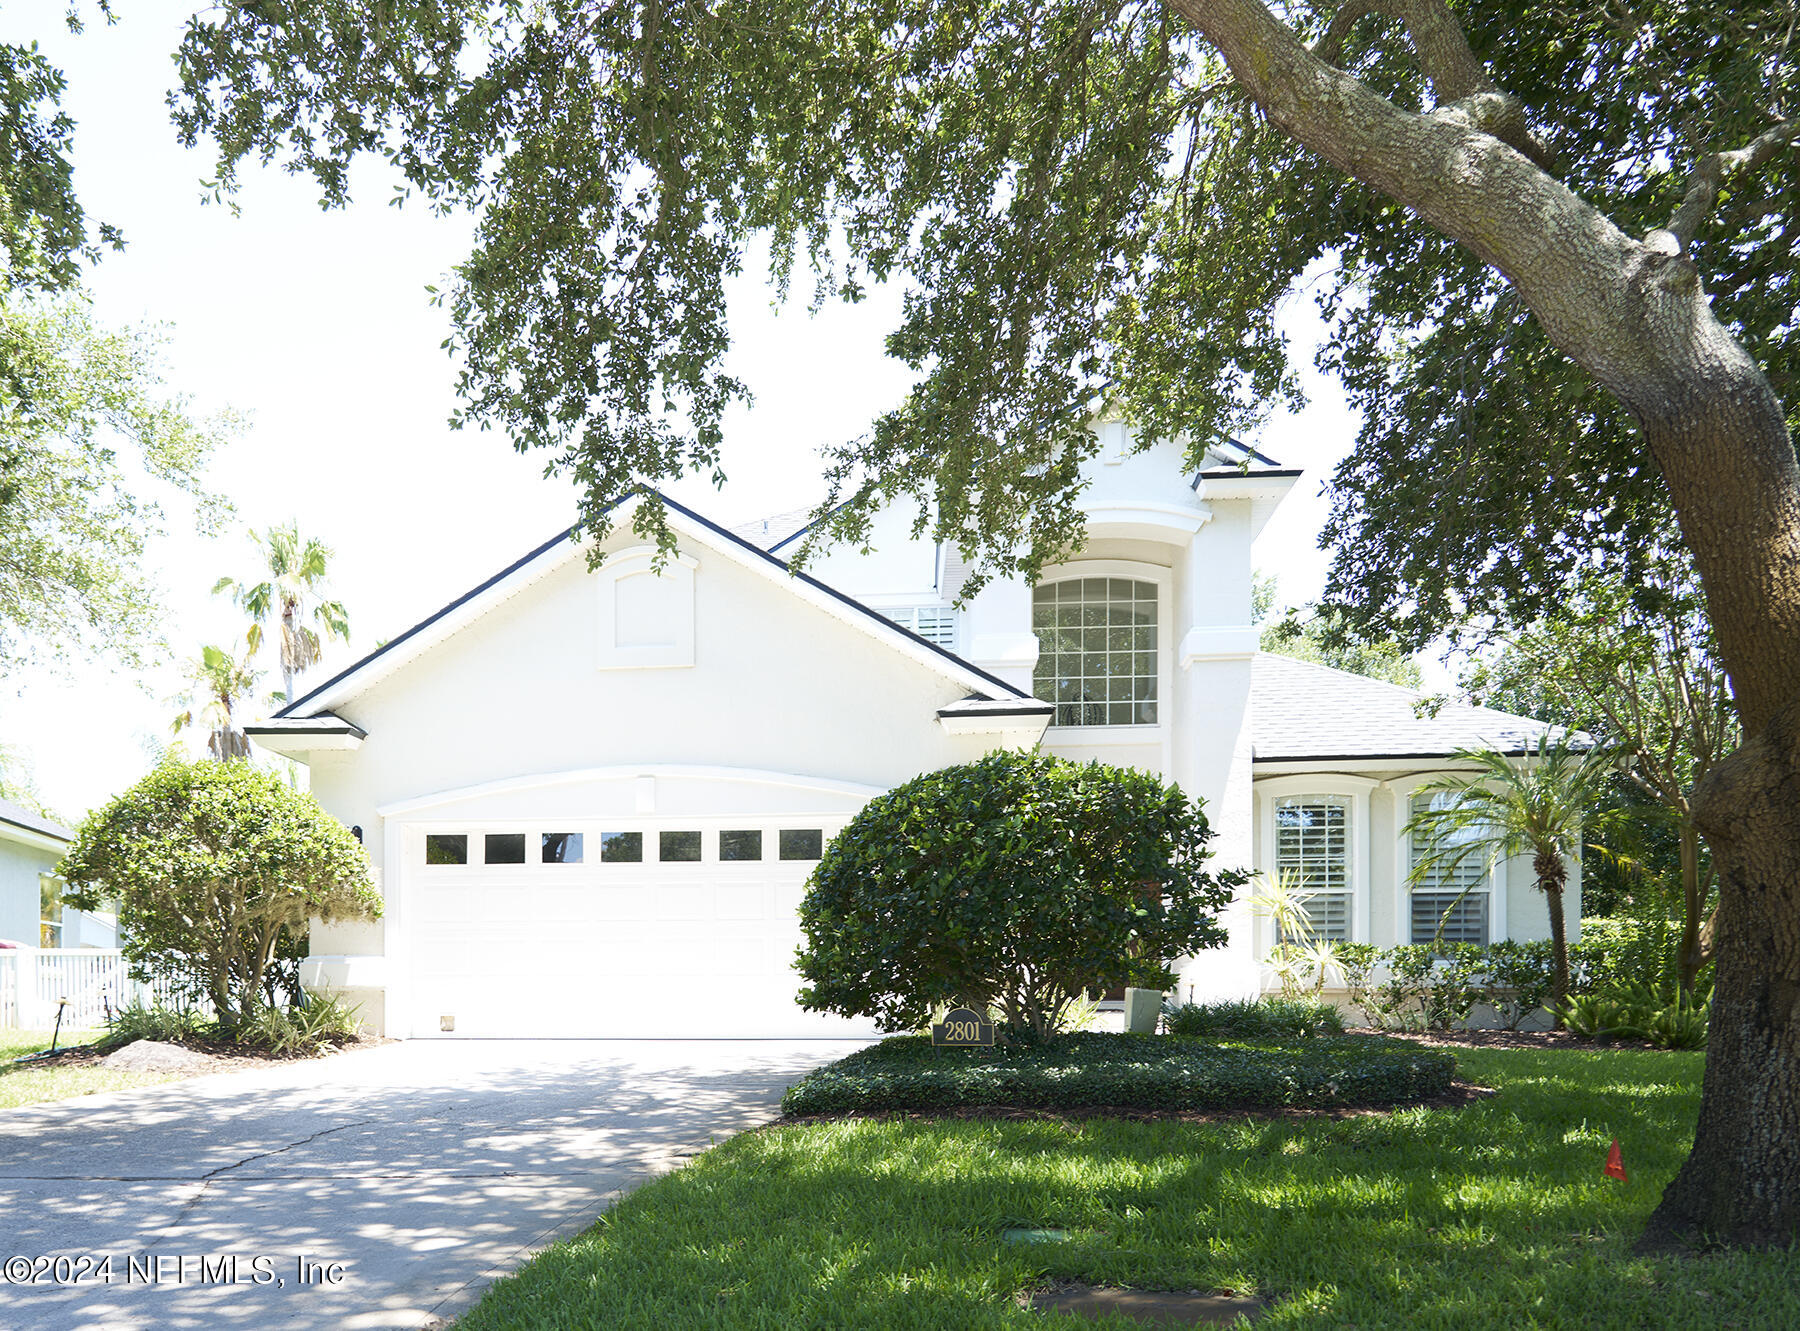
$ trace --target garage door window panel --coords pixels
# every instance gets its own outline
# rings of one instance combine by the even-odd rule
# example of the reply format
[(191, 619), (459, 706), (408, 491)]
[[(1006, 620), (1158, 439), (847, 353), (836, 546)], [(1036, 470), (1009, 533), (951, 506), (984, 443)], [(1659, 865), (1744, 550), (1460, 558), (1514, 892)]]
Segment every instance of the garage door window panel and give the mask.
[(525, 849), (526, 836), (522, 833), (491, 834), (484, 835), (484, 863), (490, 865), (522, 865), (526, 862)]
[(643, 859), (643, 834), (639, 832), (613, 832), (601, 834), (602, 853), (601, 858), (603, 863), (641, 863)]
[(801, 860), (818, 860), (822, 854), (822, 831), (818, 829), (782, 829), (779, 833), (779, 858), (784, 861)]
[(583, 834), (576, 832), (546, 832), (541, 835), (541, 862), (547, 864), (579, 864), (583, 862)]
[(468, 836), (464, 834), (428, 834), (425, 839), (425, 863), (429, 866), (443, 866), (466, 865), (468, 861)]
[(699, 831), (677, 830), (659, 832), (659, 860), (664, 863), (675, 862), (699, 862), (702, 857), (702, 835)]
[(719, 860), (728, 862), (759, 861), (763, 860), (763, 835), (761, 830), (738, 829), (734, 830), (722, 830), (719, 835)]

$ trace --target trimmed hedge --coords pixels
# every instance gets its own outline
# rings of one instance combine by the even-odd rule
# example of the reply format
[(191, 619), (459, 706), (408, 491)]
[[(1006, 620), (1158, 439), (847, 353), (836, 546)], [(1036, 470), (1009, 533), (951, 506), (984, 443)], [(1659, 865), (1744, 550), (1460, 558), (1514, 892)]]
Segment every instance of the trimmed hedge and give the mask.
[(1323, 1038), (1289, 1046), (1223, 1043), (1184, 1037), (1072, 1032), (1047, 1046), (933, 1053), (928, 1036), (895, 1036), (812, 1072), (788, 1090), (781, 1105), (787, 1117), (882, 1110), (926, 1110), (978, 1106), (1060, 1109), (1107, 1107), (1165, 1111), (1384, 1105), (1417, 1102), (1447, 1091), (1455, 1073), (1454, 1056), (1370, 1037)]
[(1228, 1000), (1207, 1004), (1185, 1004), (1165, 1010), (1167, 1029), (1172, 1035), (1280, 1041), (1289, 1039), (1344, 1035), (1343, 1019), (1334, 1004), (1317, 1000), (1276, 998), (1250, 1000)]

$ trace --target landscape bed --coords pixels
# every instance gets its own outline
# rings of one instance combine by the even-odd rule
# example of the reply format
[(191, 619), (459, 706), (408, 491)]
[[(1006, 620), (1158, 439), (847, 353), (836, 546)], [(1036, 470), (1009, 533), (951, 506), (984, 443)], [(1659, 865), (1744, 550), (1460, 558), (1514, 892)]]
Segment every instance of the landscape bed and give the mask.
[(1102, 1033), (1074, 1033), (1041, 1047), (933, 1051), (928, 1036), (896, 1036), (811, 1072), (788, 1091), (781, 1107), (788, 1118), (898, 1110), (938, 1110), (990, 1106), (1048, 1110), (1110, 1108), (1172, 1112), (1305, 1107), (1349, 1107), (1418, 1103), (1445, 1094), (1455, 1081), (1455, 1056), (1374, 1037), (1325, 1038), (1281, 1043)]

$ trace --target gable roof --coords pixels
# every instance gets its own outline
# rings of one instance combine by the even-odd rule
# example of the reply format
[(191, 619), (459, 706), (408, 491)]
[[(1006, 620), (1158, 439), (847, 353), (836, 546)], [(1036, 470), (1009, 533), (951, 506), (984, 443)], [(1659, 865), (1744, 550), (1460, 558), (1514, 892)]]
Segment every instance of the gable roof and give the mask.
[[(11, 801), (0, 800), (0, 836), (37, 845), (39, 838), (47, 838), (67, 844), (75, 840), (75, 831)], [(27, 833), (32, 836), (6, 836), (9, 831)]]
[[(984, 697), (1026, 700), (1030, 695), (804, 572), (669, 497), (658, 494), (676, 528), (741, 565), (788, 588), (795, 595)], [(571, 528), (557, 534), (505, 568), (275, 713), (274, 721), (314, 716), (343, 702), (408, 663), (491, 609), (584, 554)], [(614, 504), (609, 511), (620, 524), (640, 499), (636, 495)]]
[(1442, 758), (1466, 748), (1491, 747), (1512, 755), (1535, 751), (1540, 736), (1559, 729), (1542, 721), (1483, 707), (1448, 702), (1432, 717), (1415, 713), (1421, 692), (1337, 669), (1262, 651), (1252, 659), (1252, 736), (1254, 761)]

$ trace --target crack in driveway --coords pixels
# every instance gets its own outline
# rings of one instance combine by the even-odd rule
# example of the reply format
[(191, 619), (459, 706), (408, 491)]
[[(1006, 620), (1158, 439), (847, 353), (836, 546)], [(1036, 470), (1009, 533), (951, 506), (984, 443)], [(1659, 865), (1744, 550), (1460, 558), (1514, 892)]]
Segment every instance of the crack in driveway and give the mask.
[(258, 1153), (232, 1164), (219, 1167), (199, 1177), (203, 1180), (209, 1181), (223, 1174), (257, 1161), (286, 1153), (324, 1137), (353, 1128), (368, 1125), (375, 1120), (362, 1120), (324, 1129), (275, 1150)]
[(223, 1175), (259, 1160), (281, 1155), (329, 1135), (373, 1122), (373, 1120), (362, 1120), (324, 1129), (274, 1150), (257, 1153), (231, 1164), (221, 1166), (194, 1179), (181, 1180), (185, 1182), (198, 1182), (199, 1186), (159, 1233), (158, 1237), (166, 1237), (179, 1229), (196, 1208), (204, 1202), (213, 1182)]

